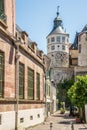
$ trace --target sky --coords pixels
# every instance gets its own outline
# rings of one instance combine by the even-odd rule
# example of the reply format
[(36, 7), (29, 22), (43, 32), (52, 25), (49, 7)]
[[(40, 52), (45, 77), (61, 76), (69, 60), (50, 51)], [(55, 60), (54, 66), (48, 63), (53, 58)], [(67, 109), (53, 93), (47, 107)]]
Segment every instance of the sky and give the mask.
[(60, 16), (61, 17), (63, 22), (63, 26), (66, 31), (69, 35), (70, 44), (71, 43), (73, 43), (75, 36), (76, 32), (80, 32), (87, 23), (87, 0), (16, 0), (16, 22), (22, 29), (22, 30), (27, 32), (31, 40), (36, 42), (40, 50), (43, 50), (44, 53), (47, 54), (47, 43), (46, 38), (47, 36), (51, 31), (53, 27), (53, 23), (54, 19), (57, 15), (57, 6), (60, 6), (59, 10)]

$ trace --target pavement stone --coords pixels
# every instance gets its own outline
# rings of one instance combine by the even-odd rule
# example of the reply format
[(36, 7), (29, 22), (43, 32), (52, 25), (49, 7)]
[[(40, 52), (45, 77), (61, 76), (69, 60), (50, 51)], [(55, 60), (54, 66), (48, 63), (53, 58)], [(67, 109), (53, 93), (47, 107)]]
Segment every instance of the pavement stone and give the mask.
[[(78, 124), (75, 123), (75, 118), (73, 117), (69, 117), (69, 113), (67, 110), (65, 114), (60, 114), (60, 111), (55, 112), (53, 115), (52, 115), (47, 118), (45, 122), (31, 128), (29, 130), (83, 130), (87, 130), (87, 124), (84, 124), (84, 125), (80, 123)], [(52, 128), (52, 129), (50, 127), (50, 123), (52, 122), (53, 127)], [(74, 125), (73, 124), (73, 129), (71, 127), (71, 123), (72, 121)]]

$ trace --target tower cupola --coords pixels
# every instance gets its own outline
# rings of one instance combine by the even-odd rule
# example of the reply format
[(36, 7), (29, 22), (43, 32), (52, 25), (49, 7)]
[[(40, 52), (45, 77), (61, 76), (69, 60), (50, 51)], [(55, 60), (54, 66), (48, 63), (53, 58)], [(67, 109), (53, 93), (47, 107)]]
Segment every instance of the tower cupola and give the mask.
[(55, 19), (54, 20), (54, 25), (53, 30), (57, 28), (58, 26), (62, 26), (63, 28), (62, 24), (62, 20), (59, 16), (59, 5), (57, 8), (57, 15)]

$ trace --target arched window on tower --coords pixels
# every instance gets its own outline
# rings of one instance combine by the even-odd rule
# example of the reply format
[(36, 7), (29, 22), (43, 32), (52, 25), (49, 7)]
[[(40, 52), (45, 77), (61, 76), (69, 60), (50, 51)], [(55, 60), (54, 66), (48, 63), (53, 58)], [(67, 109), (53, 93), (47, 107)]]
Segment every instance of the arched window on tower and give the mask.
[(63, 36), (62, 38), (62, 42), (65, 43), (65, 37)]
[(59, 44), (60, 42), (60, 36), (56, 36), (58, 37), (56, 39)]
[(62, 45), (62, 50), (65, 50), (65, 45)]
[(53, 36), (51, 39), (51, 42), (55, 42), (55, 38)]

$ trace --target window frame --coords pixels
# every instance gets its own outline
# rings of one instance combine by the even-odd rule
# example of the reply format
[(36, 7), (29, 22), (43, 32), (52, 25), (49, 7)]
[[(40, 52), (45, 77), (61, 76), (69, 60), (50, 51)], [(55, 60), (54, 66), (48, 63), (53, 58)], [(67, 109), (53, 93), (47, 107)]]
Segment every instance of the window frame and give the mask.
[[(25, 78), (24, 73), (25, 72), (24, 65), (23, 63), (19, 62), (19, 97), (20, 99), (24, 99), (24, 78)], [(21, 77), (20, 77), (20, 67), (23, 67), (22, 69), (23, 72), (22, 73)], [(21, 83), (22, 83), (20, 87), (20, 78), (21, 78), (21, 80), (22, 82)], [(22, 93), (20, 92), (20, 88), (22, 90)], [(22, 86), (22, 87), (21, 87)], [(22, 89), (21, 88), (22, 88)], [(20, 93), (21, 93), (21, 94)]]
[(5, 59), (5, 56), (4, 52), (0, 50), (0, 56), (3, 55), (2, 58), (3, 56), (3, 67), (1, 64), (2, 68), (0, 66), (0, 72), (2, 70), (1, 74), (2, 73), (1, 79), (2, 77), (2, 80), (0, 80), (2, 83), (2, 87), (0, 91), (0, 98), (3, 98), (4, 96), (4, 68), (5, 64), (4, 66), (5, 62), (4, 63)]
[[(28, 66), (27, 76), (27, 80), (28, 90), (27, 88), (28, 92), (27, 93), (28, 93), (28, 99), (30, 100), (34, 100), (34, 70), (29, 67)], [(31, 83), (32, 87), (30, 88), (29, 89), (30, 85), (29, 87), (30, 83), (30, 79), (28, 78), (31, 78), (32, 82)], [(29, 74), (31, 72), (33, 75), (32, 79)], [(29, 95), (31, 93), (33, 95)], [(33, 90), (31, 91), (29, 90)], [(30, 91), (30, 93), (29, 92)]]
[(62, 43), (65, 43), (66, 37), (64, 36), (62, 36)]
[(55, 50), (55, 45), (52, 45), (51, 48), (51, 50)]
[(56, 40), (59, 44), (61, 42), (61, 38), (62, 37), (58, 36), (57, 35)]
[(81, 50), (82, 48), (80, 43), (78, 46), (79, 53), (81, 53)]
[(64, 45), (62, 45), (62, 50), (66, 50), (66, 46)]
[(51, 37), (51, 42), (55, 42), (55, 37)]
[(36, 100), (40, 100), (40, 75), (37, 71), (36, 74)]

